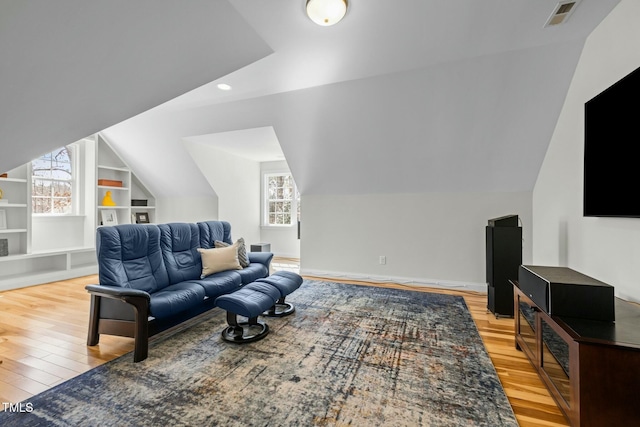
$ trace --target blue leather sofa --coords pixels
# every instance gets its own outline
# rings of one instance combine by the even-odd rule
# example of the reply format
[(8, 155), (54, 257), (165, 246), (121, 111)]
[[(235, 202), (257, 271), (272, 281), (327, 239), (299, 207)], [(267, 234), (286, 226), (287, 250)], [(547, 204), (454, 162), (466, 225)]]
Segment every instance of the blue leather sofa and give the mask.
[(201, 279), (202, 263), (198, 248), (212, 249), (216, 240), (232, 244), (230, 223), (223, 221), (209, 221), (196, 223), (142, 224), (131, 224), (103, 227), (98, 228), (96, 242), (100, 284), (85, 286), (91, 296), (90, 318), (87, 345), (98, 345), (100, 334), (134, 337), (134, 363), (143, 360), (148, 356), (148, 338), (153, 335), (201, 314), (215, 307), (214, 301), (219, 296), (236, 291), (243, 285), (268, 276), (273, 253), (248, 253), (250, 265), (240, 270), (221, 271)]

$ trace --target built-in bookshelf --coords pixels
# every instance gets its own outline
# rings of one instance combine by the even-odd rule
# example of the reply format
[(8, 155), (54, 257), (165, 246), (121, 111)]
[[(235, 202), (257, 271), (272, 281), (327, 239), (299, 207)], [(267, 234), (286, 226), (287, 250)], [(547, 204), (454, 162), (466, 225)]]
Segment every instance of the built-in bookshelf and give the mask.
[(0, 225), (0, 248), (6, 243), (8, 251), (6, 255), (0, 251), (0, 291), (28, 286), (90, 274), (94, 274), (97, 270), (97, 266), (94, 247), (70, 248), (36, 252), (32, 251), (32, 227), (33, 221), (31, 191), (32, 187), (31, 162), (6, 172), (7, 177), (0, 177), (0, 187), (3, 191), (3, 197), (0, 206), (2, 221)]
[[(109, 144), (99, 133), (86, 138), (79, 142), (77, 154), (81, 162), (78, 190), (82, 194), (78, 216), (84, 217), (83, 225), (77, 232), (83, 235), (77, 246), (69, 245), (56, 249), (39, 250), (32, 234), (47, 227), (38, 219), (34, 227), (31, 198), (32, 180), (30, 163), (6, 172), (7, 177), (0, 177), (0, 187), (4, 195), (0, 203), (0, 291), (34, 285), (97, 273), (97, 262), (95, 248), (95, 229), (101, 225), (101, 213), (107, 209), (115, 212), (118, 224), (136, 223), (136, 213), (154, 223), (156, 215), (155, 197)], [(104, 206), (101, 201), (108, 190), (116, 206)], [(100, 185), (97, 180), (119, 181), (122, 185)], [(1, 251), (5, 242), (8, 249), (6, 256)], [(146, 202), (147, 206), (132, 206), (132, 198), (138, 205)], [(55, 224), (57, 219), (46, 219)]]
[(8, 255), (18, 255), (30, 252), (30, 241), (31, 223), (30, 219), (31, 203), (30, 165), (24, 165), (4, 173), (8, 176), (0, 178), (0, 189), (2, 189), (3, 197), (0, 201), (0, 242), (0, 247), (6, 246), (8, 250)]
[[(139, 219), (144, 219), (149, 222), (155, 222), (155, 197), (140, 180), (111, 146), (102, 136), (97, 135), (97, 177), (98, 181), (97, 188), (97, 215), (96, 222), (97, 226), (111, 225), (104, 222), (105, 213), (115, 214), (115, 223), (120, 224), (136, 223)], [(105, 205), (104, 200), (108, 192), (110, 199), (115, 205)], [(146, 203), (146, 206), (133, 205), (133, 199), (140, 203)]]

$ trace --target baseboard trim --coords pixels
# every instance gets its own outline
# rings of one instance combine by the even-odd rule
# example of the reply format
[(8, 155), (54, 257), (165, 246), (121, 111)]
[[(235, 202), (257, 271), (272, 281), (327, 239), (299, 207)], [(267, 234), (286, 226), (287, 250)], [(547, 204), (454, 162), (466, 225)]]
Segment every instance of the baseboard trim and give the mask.
[(464, 282), (424, 278), (415, 278), (396, 276), (376, 276), (354, 273), (329, 271), (309, 269), (301, 269), (301, 275), (320, 277), (328, 279), (363, 281), (378, 283), (395, 283), (409, 286), (438, 288), (456, 290), (465, 290), (483, 293), (487, 292), (487, 283)]

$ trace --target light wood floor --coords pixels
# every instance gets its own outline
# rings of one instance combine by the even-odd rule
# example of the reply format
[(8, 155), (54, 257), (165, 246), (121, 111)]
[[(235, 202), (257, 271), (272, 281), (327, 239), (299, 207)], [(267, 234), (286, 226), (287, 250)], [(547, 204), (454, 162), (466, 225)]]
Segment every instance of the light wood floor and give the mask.
[[(89, 294), (83, 289), (86, 284), (97, 283), (97, 275), (15, 290), (0, 292), (0, 402), (19, 402), (103, 363), (133, 350), (133, 339), (101, 335), (99, 346), (86, 347), (86, 337), (89, 314)], [(528, 361), (514, 346), (513, 319), (496, 319), (486, 308), (486, 295), (473, 292), (461, 292), (401, 285), (341, 281), (348, 283), (462, 295), (468, 306), (521, 427), (564, 426), (568, 424)]]

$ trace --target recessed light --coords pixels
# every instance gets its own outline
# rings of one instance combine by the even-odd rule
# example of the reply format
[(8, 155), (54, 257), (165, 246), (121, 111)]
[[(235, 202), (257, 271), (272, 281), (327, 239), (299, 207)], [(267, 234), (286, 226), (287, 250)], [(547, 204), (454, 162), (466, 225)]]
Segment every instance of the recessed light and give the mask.
[(232, 89), (233, 88), (229, 85), (224, 83), (221, 83), (217, 85), (218, 89), (225, 91), (228, 91)]

